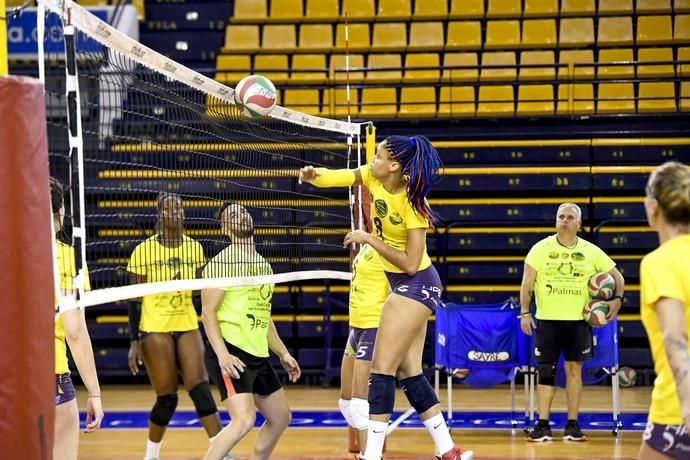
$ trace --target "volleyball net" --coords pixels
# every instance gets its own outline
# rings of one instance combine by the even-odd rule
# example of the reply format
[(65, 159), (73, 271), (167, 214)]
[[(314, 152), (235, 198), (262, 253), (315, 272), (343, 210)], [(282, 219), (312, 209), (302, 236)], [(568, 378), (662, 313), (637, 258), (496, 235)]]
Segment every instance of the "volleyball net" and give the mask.
[[(40, 72), (45, 83), (52, 174), (66, 185), (66, 220), (58, 237), (75, 248), (78, 273), (88, 273), (90, 291), (82, 276), (75, 277), (81, 307), (160, 293), (249, 285), (285, 283), (314, 279), (350, 280), (348, 255), (342, 244), (344, 235), (354, 227), (354, 191), (346, 189), (320, 189), (297, 183), (298, 168), (308, 165), (336, 168), (357, 167), (365, 161), (365, 125), (303, 114), (278, 105), (266, 119), (245, 118), (234, 105), (233, 89), (164, 56), (125, 35), (72, 1), (40, 0), (38, 20)], [(239, 241), (250, 241), (252, 236), (256, 252), (270, 264), (270, 269), (257, 269), (257, 259), (235, 250), (226, 258), (217, 255)], [(64, 47), (55, 47), (56, 29), (65, 30), (57, 39), (64, 41)], [(215, 270), (203, 270), (213, 259)]]

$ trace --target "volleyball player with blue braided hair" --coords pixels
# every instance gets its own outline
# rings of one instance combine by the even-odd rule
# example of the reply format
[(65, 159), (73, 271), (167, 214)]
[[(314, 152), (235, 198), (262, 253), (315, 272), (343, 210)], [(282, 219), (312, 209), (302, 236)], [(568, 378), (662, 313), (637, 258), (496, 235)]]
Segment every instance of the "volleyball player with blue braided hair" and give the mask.
[(329, 170), (325, 168), (303, 167), (299, 173), (299, 181), (322, 187), (365, 185), (371, 193), (373, 234), (358, 230), (348, 233), (344, 241), (345, 245), (356, 244), (369, 244), (378, 252), (392, 291), (383, 308), (372, 360), (369, 384), (369, 422), (366, 449), (364, 455), (365, 460), (380, 460), (388, 424), (394, 405), (396, 377), (413, 408), (418, 412), (434, 441), (439, 460), (471, 460), (474, 453), (455, 447), (442, 415), (438, 398), (422, 371), (421, 364), (428, 317), (436, 310), (442, 291), (441, 280), (427, 253), (426, 246), (426, 231), (436, 220), (426, 198), (437, 179), (442, 165), (438, 153), (425, 136), (390, 136), (380, 143), (372, 163), (356, 169)]

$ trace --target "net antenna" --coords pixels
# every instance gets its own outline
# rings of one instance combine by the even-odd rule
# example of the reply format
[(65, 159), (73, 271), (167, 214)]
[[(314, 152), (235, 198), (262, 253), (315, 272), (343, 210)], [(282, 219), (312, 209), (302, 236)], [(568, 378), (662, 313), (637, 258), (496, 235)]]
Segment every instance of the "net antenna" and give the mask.
[[(297, 169), (305, 164), (348, 168), (355, 139), (357, 143), (357, 165), (361, 164), (361, 123), (327, 119), (276, 106), (268, 119), (243, 119), (235, 107), (234, 90), (160, 54), (129, 37), (71, 0), (40, 0), (37, 30), (46, 32), (46, 15), (57, 14), (64, 28), (65, 104), (67, 111), (71, 199), (78, 273), (74, 284), (80, 292), (76, 306), (89, 306), (149, 295), (186, 290), (283, 283), (317, 279), (350, 280), (350, 271), (328, 269), (329, 252), (321, 255), (321, 249), (342, 250), (342, 233), (336, 228), (305, 224), (305, 207), (316, 206), (327, 210), (311, 213), (355, 228), (351, 214), (347, 217), (351, 194), (344, 189), (337, 198), (334, 191), (321, 193), (315, 189), (296, 188)], [(129, 227), (114, 230), (97, 227), (103, 218), (118, 215), (108, 210), (121, 205), (145, 209), (155, 207), (154, 196), (172, 187), (196, 216), (184, 218), (196, 226), (187, 232), (200, 240), (208, 260), (218, 251), (220, 233), (212, 212), (226, 199), (233, 199), (252, 211), (258, 225), (266, 215), (286, 215), (293, 220), (268, 224), (256, 230), (259, 251), (274, 265), (273, 274), (227, 276), (212, 278), (174, 279), (132, 285), (122, 279), (128, 267), (122, 249), (155, 232), (150, 221), (160, 215), (132, 212), (121, 218)], [(85, 38), (103, 46), (90, 64), (80, 46)], [(38, 41), (41, 78), (46, 82), (46, 52), (41, 34)], [(85, 100), (80, 89), (81, 76), (98, 89)], [(153, 139), (141, 131), (142, 120), (156, 124)], [(145, 163), (145, 157), (166, 158), (178, 155), (170, 164)], [(84, 291), (87, 260), (94, 290)], [(109, 281), (94, 283), (93, 278), (107, 272)], [(185, 157), (194, 156), (189, 168), (178, 165)], [(131, 191), (131, 199), (122, 204), (122, 190)], [(306, 258), (312, 261), (312, 270), (300, 269)], [(204, 196), (200, 184), (217, 190)], [(237, 159), (243, 155), (255, 162), (248, 164)], [(167, 143), (169, 130), (178, 138)], [(290, 266), (286, 269), (276, 269), (276, 262)], [(104, 237), (121, 238), (103, 242), (97, 240)], [(273, 234), (286, 239), (268, 241)], [(137, 228), (136, 219), (146, 222)], [(304, 235), (316, 237), (308, 242)]]

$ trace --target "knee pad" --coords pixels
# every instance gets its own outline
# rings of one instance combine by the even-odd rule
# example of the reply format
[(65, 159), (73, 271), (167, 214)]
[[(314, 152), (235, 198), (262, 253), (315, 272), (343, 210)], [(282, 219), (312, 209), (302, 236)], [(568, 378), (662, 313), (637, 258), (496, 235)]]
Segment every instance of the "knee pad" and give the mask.
[(188, 392), (194, 404), (197, 414), (201, 418), (217, 413), (217, 408), (214, 400), (213, 399), (209, 384), (206, 381), (198, 384)]
[(395, 400), (395, 377), (390, 375), (377, 374), (371, 373), (369, 380), (369, 391), (368, 395), (369, 409), (370, 414), (392, 414)]
[(351, 410), (351, 400), (346, 400), (341, 398), (338, 401), (339, 408), (341, 413), (347, 422), (350, 427), (355, 427), (352, 419)]
[(554, 386), (555, 384), (556, 363), (539, 363), (538, 368), (538, 381), (539, 385)]
[(352, 398), (350, 406), (350, 411), (352, 419), (352, 427), (359, 431), (365, 430), (368, 428), (369, 416), (369, 403), (367, 400), (356, 398)]
[(419, 415), (440, 402), (432, 387), (424, 375), (419, 375), (400, 380), (400, 384), (409, 402)]
[(174, 413), (178, 403), (178, 398), (177, 394), (169, 394), (167, 395), (158, 396), (150, 414), (150, 421), (159, 426), (166, 427), (169, 423)]

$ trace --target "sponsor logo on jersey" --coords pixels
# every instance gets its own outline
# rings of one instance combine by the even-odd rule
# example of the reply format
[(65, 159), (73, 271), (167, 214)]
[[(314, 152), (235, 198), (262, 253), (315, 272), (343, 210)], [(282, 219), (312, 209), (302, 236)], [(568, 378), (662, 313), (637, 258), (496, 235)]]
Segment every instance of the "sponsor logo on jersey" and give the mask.
[(394, 225), (399, 225), (403, 222), (403, 218), (402, 217), (398, 212), (394, 212), (390, 215), (389, 219), (390, 223)]
[(579, 252), (573, 252), (571, 256), (573, 261), (581, 261), (585, 260), (585, 255)]

